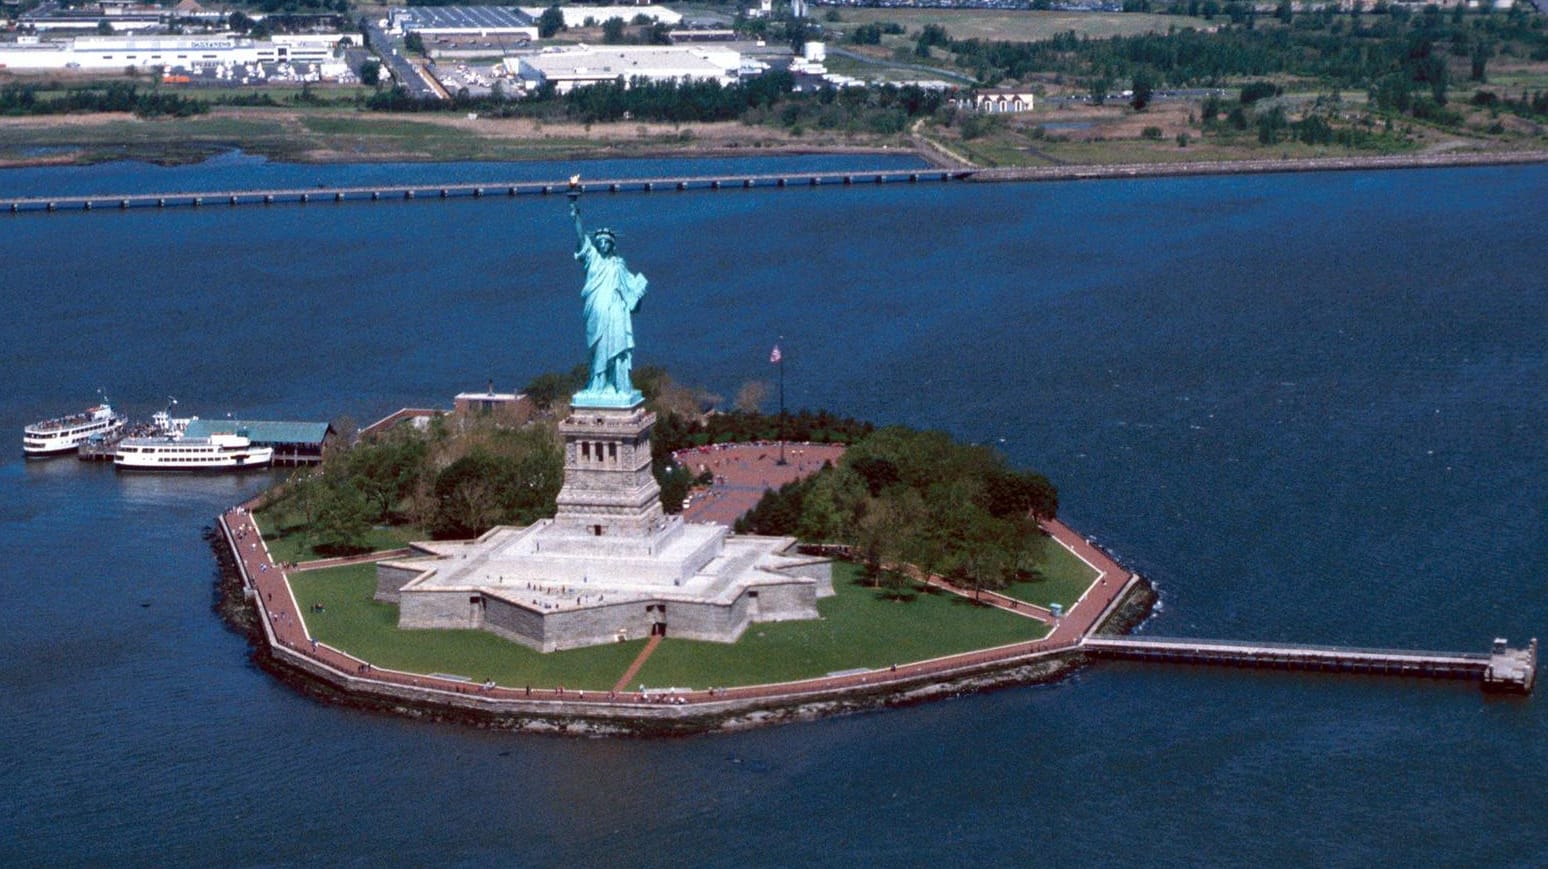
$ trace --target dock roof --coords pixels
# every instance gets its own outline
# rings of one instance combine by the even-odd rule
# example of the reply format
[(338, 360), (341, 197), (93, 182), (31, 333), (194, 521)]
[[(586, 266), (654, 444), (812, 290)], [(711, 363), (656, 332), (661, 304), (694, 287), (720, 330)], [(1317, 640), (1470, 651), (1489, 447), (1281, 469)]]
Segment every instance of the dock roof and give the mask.
[(204, 438), (216, 433), (229, 433), (244, 430), (251, 441), (261, 444), (306, 444), (321, 445), (330, 429), (330, 424), (325, 422), (244, 420), (228, 419), (195, 419), (188, 426), (185, 436)]

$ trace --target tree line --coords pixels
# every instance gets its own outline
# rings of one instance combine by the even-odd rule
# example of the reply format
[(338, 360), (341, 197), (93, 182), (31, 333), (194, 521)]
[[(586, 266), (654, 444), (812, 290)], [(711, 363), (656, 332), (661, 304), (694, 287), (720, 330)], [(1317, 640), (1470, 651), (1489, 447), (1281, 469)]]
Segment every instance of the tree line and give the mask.
[[(537, 413), (530, 415), (518, 410), (436, 416), (422, 429), (407, 424), (352, 441), (351, 424), (335, 425), (344, 434), (326, 450), (320, 467), (299, 469), (270, 494), (265, 506), (289, 517), (319, 553), (342, 554), (365, 551), (372, 526), (412, 524), (436, 539), (466, 539), (499, 525), (525, 525), (553, 515), (563, 479), (563, 448), (556, 423), (568, 413), (567, 397), (583, 384), (585, 367), (567, 373), (539, 375), (525, 390)], [(667, 512), (677, 513), (695, 479), (690, 472), (672, 461), (672, 453), (686, 447), (723, 442), (778, 439), (849, 442), (873, 431), (869, 424), (824, 411), (804, 411), (782, 417), (749, 410), (707, 414), (696, 409), (691, 391), (676, 385), (660, 368), (637, 369), (636, 380), (658, 420), (652, 439), (652, 469), (662, 489), (662, 505)]]
[(1135, 87), (1216, 87), (1241, 78), (1288, 77), (1311, 80), (1330, 90), (1366, 89), (1377, 108), (1426, 118), (1448, 102), (1452, 80), (1465, 69), (1468, 81), (1486, 82), (1489, 62), (1499, 56), (1548, 60), (1548, 36), (1542, 16), (1530, 15), (1520, 4), (1504, 14), (1485, 9), (1470, 13), (1460, 4), (1448, 13), (1432, 5), (1415, 14), (1404, 6), (1379, 4), (1376, 13), (1366, 13), (1358, 2), (1350, 14), (1327, 7), (1299, 13), (1285, 0), (1269, 20), (1260, 22), (1255, 7), (1248, 3), (1214, 4), (1215, 11), (1174, 4), (1170, 11), (1219, 14), (1227, 18), (1211, 33), (1192, 28), (1099, 39), (1068, 32), (1045, 40), (1021, 43), (979, 39), (954, 39), (939, 25), (924, 26), (915, 39), (916, 55), (944, 60), (975, 75), (986, 86), (1048, 74), (1090, 82), (1093, 94), (1105, 94), (1115, 82), (1136, 82)]
[(208, 104), (204, 101), (154, 89), (145, 90), (133, 83), (115, 82), (70, 88), (62, 94), (52, 95), (42, 92), (36, 84), (12, 82), (0, 88), (0, 115), (49, 115), (88, 112), (128, 112), (140, 117), (186, 117), (208, 112)]
[[(697, 123), (740, 121), (750, 124), (803, 128), (863, 130), (886, 134), (899, 132), (914, 118), (932, 115), (945, 105), (947, 95), (911, 84), (836, 88), (829, 85), (812, 92), (794, 92), (794, 78), (788, 71), (772, 71), (728, 85), (715, 81), (655, 81), (637, 77), (578, 87), (560, 95), (550, 82), (518, 100), (497, 93), (480, 98), (459, 92), (449, 104), (454, 111), (477, 111), (484, 115), (586, 123), (642, 122)], [(415, 97), (399, 85), (370, 96), (364, 103), (369, 109), (392, 112), (445, 111), (447, 101)]]
[(737, 532), (796, 536), (805, 541), (846, 546), (861, 563), (872, 582), (902, 595), (912, 582), (904, 566), (947, 577), (972, 588), (1000, 588), (1031, 577), (1047, 539), (1037, 522), (1057, 516), (1058, 490), (1043, 475), (1009, 468), (1002, 454), (985, 446), (959, 444), (943, 433), (888, 426), (849, 446), (839, 464), (770, 492), (735, 525)]

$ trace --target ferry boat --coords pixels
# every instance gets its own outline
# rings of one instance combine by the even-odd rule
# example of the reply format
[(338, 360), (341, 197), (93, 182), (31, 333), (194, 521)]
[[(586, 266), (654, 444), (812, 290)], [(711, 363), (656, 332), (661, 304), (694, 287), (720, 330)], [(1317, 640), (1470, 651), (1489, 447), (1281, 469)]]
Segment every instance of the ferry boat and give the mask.
[(101, 404), (74, 415), (45, 420), (24, 427), (24, 453), (29, 457), (39, 457), (75, 451), (84, 442), (92, 437), (110, 438), (122, 431), (126, 423), (126, 417), (114, 412), (109, 402), (105, 398)]
[(119, 444), (114, 457), (115, 469), (135, 471), (224, 471), (266, 467), (272, 462), (273, 447), (251, 445), (250, 439), (241, 434), (214, 434), (207, 438), (194, 438), (170, 436), (138, 438), (127, 438)]

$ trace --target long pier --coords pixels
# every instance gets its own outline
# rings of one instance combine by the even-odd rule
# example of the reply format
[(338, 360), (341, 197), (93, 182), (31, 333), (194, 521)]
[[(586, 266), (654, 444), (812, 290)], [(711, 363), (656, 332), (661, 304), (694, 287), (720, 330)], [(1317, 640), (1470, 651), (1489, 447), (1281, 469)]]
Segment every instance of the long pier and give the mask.
[[(113, 194), (88, 194), (0, 199), (0, 211), (11, 214), (74, 211), (221, 207), (257, 205), (399, 201), (407, 200), (561, 195), (571, 190), (567, 180), (448, 184), (329, 186), (243, 190)], [(673, 191), (835, 186), (844, 187), (898, 183), (948, 182), (969, 179), (975, 170), (954, 169), (832, 171), (801, 173), (650, 177), (591, 180), (578, 186), (583, 192), (634, 193)]]
[(1504, 639), (1496, 639), (1489, 653), (1456, 653), (1170, 638), (1150, 638), (1091, 636), (1082, 641), (1083, 650), (1097, 656), (1177, 663), (1219, 665), (1270, 669), (1318, 671), (1475, 680), (1486, 690), (1530, 694), (1535, 681), (1537, 641), (1534, 637), (1525, 649), (1510, 649)]

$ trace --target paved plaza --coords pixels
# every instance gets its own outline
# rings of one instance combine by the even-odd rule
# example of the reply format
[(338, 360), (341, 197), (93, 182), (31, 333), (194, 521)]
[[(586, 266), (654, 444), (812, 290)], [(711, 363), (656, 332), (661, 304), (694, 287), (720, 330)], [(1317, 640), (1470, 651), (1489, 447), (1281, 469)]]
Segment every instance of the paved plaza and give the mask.
[(780, 465), (781, 447), (780, 443), (759, 442), (716, 445), (683, 449), (674, 454), (676, 461), (697, 476), (708, 470), (715, 475), (715, 483), (707, 489), (696, 487), (689, 505), (681, 514), (688, 521), (732, 526), (737, 519), (755, 506), (767, 490), (775, 489), (820, 470), (824, 463), (837, 463), (846, 448), (841, 444), (785, 443), (783, 449), (785, 464)]

